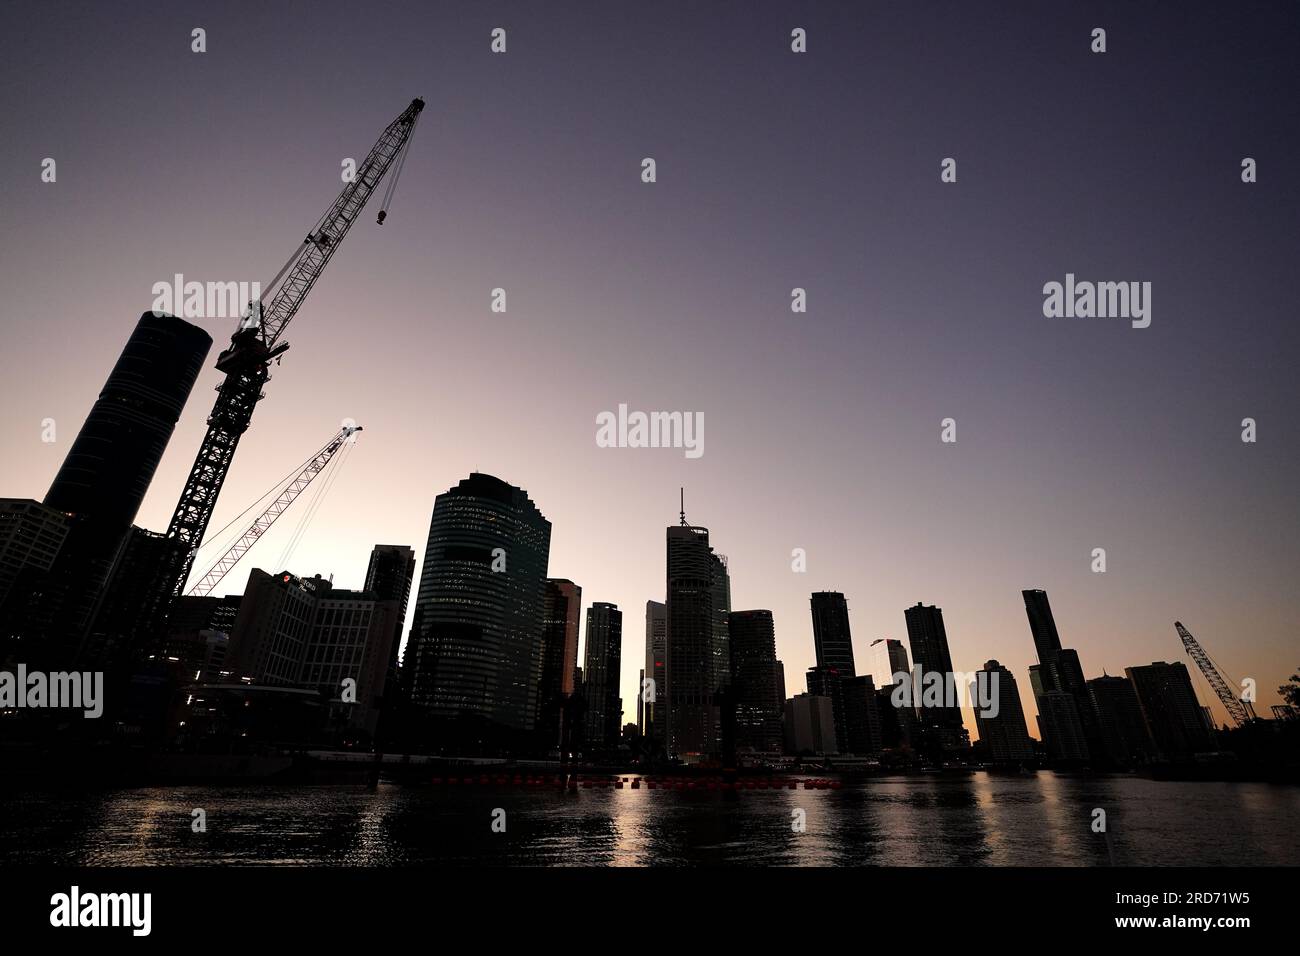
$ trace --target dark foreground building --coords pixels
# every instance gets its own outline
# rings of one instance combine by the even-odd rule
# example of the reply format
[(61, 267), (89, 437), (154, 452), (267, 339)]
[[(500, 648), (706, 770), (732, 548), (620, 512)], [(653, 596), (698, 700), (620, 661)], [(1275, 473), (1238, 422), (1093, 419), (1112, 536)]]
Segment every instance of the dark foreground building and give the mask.
[(319, 729), (321, 742), (369, 744), (377, 728), (392, 657), (392, 643), (400, 632), (401, 598), (335, 588), (322, 577), (300, 578), (287, 572), (272, 575), (254, 568), (236, 613), (225, 666), (233, 680), (255, 685), (312, 691), (319, 695), (324, 723)]

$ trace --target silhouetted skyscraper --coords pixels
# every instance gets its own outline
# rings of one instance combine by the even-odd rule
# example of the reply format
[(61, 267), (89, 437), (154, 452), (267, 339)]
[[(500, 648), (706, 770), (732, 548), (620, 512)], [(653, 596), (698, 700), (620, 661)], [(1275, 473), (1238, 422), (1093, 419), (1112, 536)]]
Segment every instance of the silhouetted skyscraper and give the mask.
[(568, 579), (547, 579), (543, 617), (544, 643), (539, 725), (539, 738), (545, 749), (559, 748), (565, 751), (573, 750), (572, 728), (564, 728), (564, 717), (572, 710), (564, 705), (576, 692), (575, 679), (581, 618), (581, 588)]
[(621, 706), (620, 683), (622, 625), (622, 612), (616, 605), (597, 601), (588, 608), (586, 618), (586, 640), (583, 671), (586, 702), (586, 743), (589, 749), (611, 749), (617, 746), (621, 732)]
[(1098, 720), (1104, 756), (1112, 765), (1124, 767), (1146, 762), (1154, 750), (1132, 682), (1123, 676), (1104, 676), (1087, 681), (1088, 691)]
[(1149, 665), (1126, 668), (1126, 674), (1132, 683), (1148, 730), (1159, 754), (1169, 760), (1188, 760), (1196, 753), (1210, 751), (1214, 745), (1205, 722), (1188, 671), (1182, 663), (1153, 662)]
[(209, 334), (198, 327), (175, 317), (147, 312), (142, 315), (72, 445), (45, 498), (44, 504), (70, 516), (71, 526), (53, 573), (64, 590), (48, 629), (66, 649), (78, 649), (86, 629), (183, 408), (213, 341)]
[(1046, 592), (1038, 589), (1030, 590), (1022, 590), (1027, 615), (1039, 662), (1045, 664), (1052, 653), (1061, 649), (1060, 639)]
[(773, 619), (770, 610), (731, 611), (729, 625), (731, 660), (731, 685), (736, 700), (736, 747), (739, 752), (779, 753), (782, 748), (783, 699), (779, 695)]
[(416, 562), (415, 552), (408, 545), (374, 545), (370, 556), (363, 590), (377, 600), (397, 602), (399, 612), (395, 624), (395, 633), (392, 643), (386, 686), (391, 697), (397, 697), (399, 652)]
[(712, 601), (713, 627), (713, 681), (715, 689), (726, 688), (730, 682), (730, 658), (729, 615), (731, 608), (728, 560), (725, 555), (714, 554), (712, 558), (713, 576), (713, 597)]
[(462, 746), (490, 746), (489, 737), (500, 737), (499, 731), (522, 732), (532, 731), (537, 717), (543, 653), (542, 617), (551, 525), (523, 490), (490, 475), (475, 473), (436, 498), (417, 597), (408, 657), (411, 669), (410, 702), (414, 712), (443, 725), (435, 736), (447, 729), (446, 721), (456, 721), (455, 741)]
[(1075, 696), (1060, 689), (1050, 665), (1031, 665), (1029, 670), (1031, 685), (1038, 711), (1039, 732), (1050, 759), (1055, 762), (1082, 763), (1090, 758), (1083, 720)]
[[(1016, 681), (1010, 670), (995, 660), (990, 660), (976, 675), (977, 682), (984, 681), (993, 698), (990, 710), (996, 709), (996, 715), (984, 716), (984, 707), (974, 707), (978, 734), (990, 760), (994, 765), (1009, 766), (1030, 765), (1034, 759), (1034, 750), (1029, 734)], [(996, 673), (997, 687), (994, 693), (992, 678)]]
[(644, 692), (653, 696), (645, 702), (645, 719), (644, 736), (659, 747), (663, 747), (665, 743), (667, 703), (664, 698), (667, 673), (667, 628), (666, 605), (652, 600), (646, 602), (645, 621), (645, 678), (654, 682), (650, 685), (643, 683)]
[(370, 556), (363, 590), (374, 595), (379, 600), (394, 600), (398, 602), (400, 612), (404, 616), (407, 610), (416, 560), (415, 552), (408, 545), (374, 545)]
[[(1021, 591), (1040, 666), (1038, 678), (1042, 684), (1044, 693), (1059, 691), (1071, 695), (1076, 703), (1074, 709), (1085, 743), (1081, 760), (1090, 759), (1094, 750), (1100, 752), (1103, 748), (1097, 719), (1077, 651), (1070, 648), (1063, 648), (1047, 594), (1043, 589)], [(1075, 718), (1069, 716), (1068, 709), (1057, 703), (1050, 708), (1055, 716), (1042, 723), (1041, 732), (1049, 736), (1054, 726), (1071, 736), (1071, 741), (1059, 747), (1054, 746), (1050, 740), (1044, 740), (1050, 753), (1074, 752)]]
[(709, 545), (708, 529), (684, 524), (667, 527), (667, 582), (666, 593), (668, 682), (665, 695), (668, 703), (668, 754), (690, 762), (717, 752), (720, 745), (719, 709), (716, 699), (724, 653), (718, 642), (726, 626), (724, 612), (730, 608), (717, 606), (730, 595), (725, 580), (726, 568)]
[(854, 659), (847, 603), (844, 594), (838, 592), (824, 591), (811, 594), (811, 610), (816, 660), (817, 666), (832, 668), (844, 679), (855, 676)]
[(212, 343), (209, 333), (176, 317), (143, 313), (70, 449), (45, 498), (45, 504), (62, 512), (88, 517), (123, 536), (133, 522), (178, 419)]
[[(905, 617), (914, 669), (920, 667), (924, 681), (927, 675), (938, 675), (930, 680), (942, 680), (946, 685), (954, 671), (941, 609), (936, 606), (925, 606), (919, 603), (905, 610)], [(968, 745), (968, 736), (963, 724), (960, 707), (955, 701), (945, 701), (938, 707), (924, 706), (919, 698), (915, 701), (921, 731), (933, 751), (948, 755), (964, 751)]]

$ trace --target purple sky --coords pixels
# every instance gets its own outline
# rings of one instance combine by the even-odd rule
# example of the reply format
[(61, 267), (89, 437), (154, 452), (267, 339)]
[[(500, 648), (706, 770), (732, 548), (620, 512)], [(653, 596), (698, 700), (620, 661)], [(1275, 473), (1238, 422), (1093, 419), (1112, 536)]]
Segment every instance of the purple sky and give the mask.
[[(461, 3), (357, 4), (6, 4), (0, 14), (5, 210), (0, 231), (0, 288), (4, 288), (3, 495), (41, 498), (156, 281), (268, 281), (338, 191), (341, 160), (360, 156), (414, 95), (428, 100), (387, 225), (374, 226), (374, 201), (284, 337), (292, 343), (242, 444), (212, 525), (220, 527), (353, 417), (366, 429), (288, 564), (359, 588), (373, 543), (408, 543), (422, 554), (434, 497), (477, 468), (526, 488), (553, 525), (550, 571), (625, 609), (624, 717), (633, 719), (646, 599), (664, 599), (664, 535), (685, 484), (688, 515), (730, 559), (734, 608), (771, 608), (791, 694), (813, 661), (808, 593), (829, 588), (848, 594), (861, 673), (872, 638), (904, 636), (903, 608), (920, 600), (943, 607), (957, 669), (997, 658), (1016, 673), (1035, 734), (1026, 668), (1034, 656), (1019, 590), (1047, 588), (1065, 644), (1078, 649), (1089, 677), (1156, 660), (1186, 660), (1172, 624), (1181, 619), (1233, 677), (1258, 679), (1263, 712), (1298, 663), (1296, 333), (1293, 281), (1300, 245), (1294, 92), (1300, 88), (1298, 8), (1282, 4), (1045, 4)], [(199, 442), (219, 375), (210, 366), (234, 322), (198, 319), (217, 343), (137, 520), (164, 529)], [(1070, 272), (1082, 279), (1152, 282), (1152, 323), (1042, 316), (1042, 286)], [(597, 448), (595, 416), (618, 407), (703, 413), (706, 453)], [(239, 591), (251, 567), (275, 564), (304, 509), (301, 501), (226, 582)], [(790, 53), (791, 28), (808, 30), (808, 54)], [(489, 31), (508, 30), (508, 53), (489, 52)], [(957, 158), (958, 183), (939, 182), (942, 158)], [(808, 289), (808, 313), (790, 313), (794, 286)], [(942, 418), (957, 419), (957, 444), (939, 442)], [(507, 289), (508, 313), (488, 310), (493, 287)], [(1089, 52), (1095, 26), (1107, 28), (1108, 53)], [(1259, 182), (1240, 182), (1244, 156), (1258, 160)], [(1259, 442), (1240, 441), (1242, 418), (1258, 420)], [(191, 28), (206, 29), (208, 53), (191, 53)], [(807, 549), (808, 573), (791, 572), (791, 549)], [(645, 156), (657, 159), (658, 183), (639, 181)], [(42, 158), (57, 160), (57, 183), (40, 182)], [(1095, 547), (1107, 549), (1108, 573), (1090, 572)], [(58, 422), (58, 442), (39, 441), (44, 418)]]

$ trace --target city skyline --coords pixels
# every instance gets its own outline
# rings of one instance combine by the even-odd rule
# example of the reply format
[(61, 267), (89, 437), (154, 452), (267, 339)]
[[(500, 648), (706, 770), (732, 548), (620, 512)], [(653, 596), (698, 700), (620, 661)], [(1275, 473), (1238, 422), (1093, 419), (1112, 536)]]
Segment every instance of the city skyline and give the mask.
[[(1265, 35), (1252, 81), (1218, 63), (1182, 64), (1138, 13), (1108, 13), (1114, 45), (1102, 73), (1060, 25), (1026, 11), (976, 52), (964, 46), (971, 12), (954, 9), (926, 55), (901, 56), (887, 41), (916, 27), (844, 11), (800, 11), (819, 56), (810, 70), (783, 59), (785, 14), (739, 24), (712, 10), (669, 21), (653, 44), (591, 7), (585, 27), (525, 10), (511, 12), (511, 52), (498, 62), (475, 39), (494, 25), (404, 10), (408, 30), (382, 27), (407, 64), (380, 77), (360, 44), (339, 62), (366, 82), (268, 100), (262, 85), (306, 72), (330, 39), (320, 33), (288, 52), (240, 24), (241, 56), (262, 54), (271, 76), (191, 77), (190, 19), (207, 21), (210, 69), (230, 62), (233, 19), (199, 8), (117, 30), (127, 48), (173, 72), (171, 89), (121, 71), (123, 51), (98, 42), (103, 11), (84, 11), (85, 34), (33, 17), (2, 73), (23, 101), (1, 150), (14, 192), (0, 266), (12, 316), (11, 367), (4, 389), (5, 496), (42, 498), (156, 281), (266, 279), (337, 187), (338, 170), (411, 95), (436, 93), (444, 70), (465, 84), (456, 97), (432, 97), (389, 222), (364, 221), (299, 318), (216, 508), (220, 527), (348, 417), (367, 429), (286, 569), (360, 589), (376, 541), (415, 547), (418, 579), (434, 496), (477, 469), (525, 488), (555, 527), (549, 572), (630, 613), (664, 595), (662, 539), (685, 485), (687, 513), (729, 560), (733, 608), (770, 609), (791, 695), (814, 658), (808, 594), (829, 589), (846, 594), (858, 662), (876, 638), (905, 639), (904, 609), (919, 602), (943, 608), (955, 670), (974, 671), (995, 658), (1015, 674), (1027, 715), (1033, 646), (1018, 591), (1050, 592), (1063, 643), (1079, 653), (1087, 677), (1184, 657), (1172, 621), (1184, 620), (1233, 677), (1256, 677), (1263, 713), (1293, 669), (1298, 559), (1293, 535), (1296, 383), (1283, 360), (1297, 345), (1283, 288), (1292, 253), (1284, 239), (1297, 194), (1280, 169), (1245, 188), (1233, 174), (1241, 155), (1288, 156), (1292, 133), (1251, 120), (1248, 105), (1290, 79)], [(1069, 273), (1107, 275), (1133, 261), (1156, 285), (1151, 328), (1043, 318), (1039, 288)], [(709, 422), (706, 454), (597, 447), (596, 417), (621, 405), (700, 411)], [(164, 529), (199, 441), (216, 373), (206, 362), (136, 521)], [(1067, 100), (1137, 151), (1121, 160), (1112, 144), (1076, 143), (1078, 158), (1034, 142), (1050, 124), (1018, 126), (1048, 99)], [(1152, 134), (1118, 104), (1161, 110), (1188, 70), (1208, 70), (1188, 128), (1216, 127), (1224, 147), (1208, 156), (1181, 133)], [(287, 543), (298, 517), (292, 511), (228, 581), (232, 594)], [(1031, 52), (1046, 45), (1096, 73), (1086, 91)], [(989, 63), (953, 90), (931, 77), (943, 56)], [(1227, 13), (1198, 13), (1191, 29), (1229, 41), (1243, 30)], [(90, 95), (107, 74), (133, 105), (128, 116)], [(1165, 52), (1166, 73), (1148, 85), (1139, 45)], [(620, 686), (636, 687), (642, 648), (625, 647)], [(962, 165), (957, 184), (939, 185), (938, 160), (954, 154)], [(743, 92), (728, 85), (734, 71), (773, 79)], [(222, 346), (234, 322), (195, 320)], [(809, 313), (789, 312), (791, 287), (808, 288)], [(660, 182), (639, 183), (644, 155), (659, 159)], [(993, 234), (1008, 252), (995, 263), (977, 253)], [(58, 182), (39, 182), (43, 156), (59, 158)], [(1258, 419), (1260, 442), (1242, 444), (1239, 421)], [(582, 51), (584, 67), (555, 69), (557, 54)], [(509, 290), (509, 312), (489, 311), (493, 288)], [(956, 417), (958, 443), (940, 443), (940, 422)], [(676, 85), (668, 47), (692, 64)], [(1107, 548), (1108, 572), (1090, 571), (1094, 547)], [(791, 571), (792, 549), (806, 551), (808, 572)], [(531, 119), (561, 103), (552, 129)], [(237, 132), (207, 149), (209, 127)], [(178, 151), (160, 164), (159, 130)], [(58, 440), (39, 440), (45, 419), (56, 421)], [(275, 140), (276, 155), (236, 146)], [(1018, 87), (1033, 67), (1042, 92)], [(1279, 239), (1240, 245), (1241, 233)], [(1062, 182), (1078, 188), (1060, 210)], [(727, 115), (726, 146), (712, 123)]]

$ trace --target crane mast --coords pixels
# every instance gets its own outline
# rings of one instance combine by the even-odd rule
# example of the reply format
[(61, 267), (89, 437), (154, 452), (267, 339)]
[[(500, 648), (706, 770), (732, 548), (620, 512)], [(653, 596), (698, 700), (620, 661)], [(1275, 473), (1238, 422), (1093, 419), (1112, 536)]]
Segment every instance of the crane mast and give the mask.
[(165, 535), (177, 543), (177, 559), (164, 576), (167, 593), (160, 595), (154, 615), (163, 614), (173, 598), (181, 593), (242, 434), (246, 431), (269, 374), (269, 367), (289, 346), (280, 338), (385, 174), (407, 145), (425, 101), (417, 98), (388, 126), (340, 194), (257, 301), (250, 304), (249, 311), (215, 365), (225, 376), (208, 422), (209, 426)]
[(1244, 700), (1235, 695), (1207, 653), (1191, 633), (1179, 622), (1175, 622), (1175, 627), (1189, 656), (1193, 659), (1229, 715), (1238, 726), (1243, 725), (1256, 717), (1252, 703)]
[(276, 520), (328, 465), (335, 454), (353, 434), (363, 429), (359, 426), (344, 426), (330, 441), (308, 460), (275, 500), (255, 519), (247, 529), (187, 593), (192, 596), (204, 596), (210, 593), (262, 535), (274, 524)]

